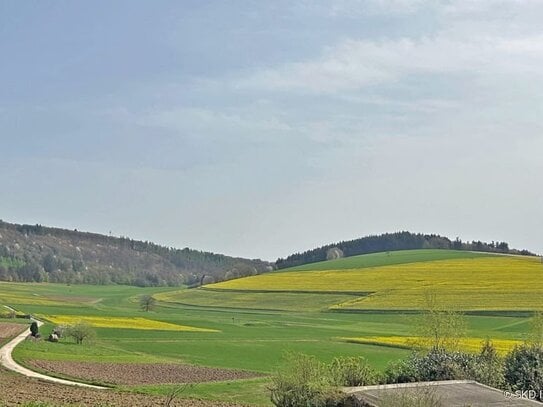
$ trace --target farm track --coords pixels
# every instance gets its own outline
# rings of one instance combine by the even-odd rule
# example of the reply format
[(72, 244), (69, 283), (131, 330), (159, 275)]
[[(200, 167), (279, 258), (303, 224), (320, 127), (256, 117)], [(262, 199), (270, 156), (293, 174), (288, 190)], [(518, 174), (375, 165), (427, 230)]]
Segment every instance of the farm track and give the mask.
[[(26, 329), (24, 331), (0, 348), (0, 364), (7, 369), (23, 375), (27, 377), (39, 379), (60, 384), (84, 387), (98, 389), (108, 389), (105, 387), (99, 386), (67, 380), (58, 378), (35, 372), (20, 365), (13, 360), (12, 353), (15, 347), (27, 338), (30, 330)], [(40, 327), (43, 323), (36, 320), (36, 321)]]
[[(14, 348), (28, 337), (29, 332), (28, 328), (0, 348), (0, 406), (18, 406), (26, 402), (45, 402), (60, 405), (94, 406), (105, 404), (109, 406), (157, 407), (167, 405), (174, 407), (241, 407), (240, 405), (222, 402), (191, 399), (180, 399), (168, 400), (169, 397), (155, 396), (117, 391), (106, 387), (91, 385), (57, 378), (35, 372), (17, 364), (12, 358), (11, 354)], [(11, 336), (16, 335), (21, 329), (21, 325), (4, 323), (2, 332)], [(38, 325), (42, 325), (42, 321), (37, 321)]]

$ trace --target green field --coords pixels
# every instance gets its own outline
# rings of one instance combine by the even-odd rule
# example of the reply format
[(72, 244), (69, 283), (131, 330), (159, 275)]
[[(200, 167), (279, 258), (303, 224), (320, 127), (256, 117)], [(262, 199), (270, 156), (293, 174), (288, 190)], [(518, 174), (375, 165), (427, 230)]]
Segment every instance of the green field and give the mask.
[[(476, 253), (433, 250), (377, 254), (339, 260), (212, 285), (212, 289), (141, 288), (121, 286), (74, 286), (43, 284), (0, 283), (0, 304), (10, 305), (26, 313), (48, 316), (63, 316), (72, 320), (83, 317), (103, 323), (96, 328), (97, 338), (94, 343), (78, 345), (66, 340), (57, 344), (45, 342), (24, 342), (15, 350), (14, 357), (23, 364), (32, 359), (122, 362), (181, 362), (206, 366), (242, 369), (267, 374), (274, 371), (286, 351), (305, 352), (327, 362), (336, 356), (363, 355), (377, 369), (384, 369), (388, 362), (407, 356), (410, 351), (401, 347), (383, 346), (377, 339), (413, 335), (414, 315), (388, 305), (362, 312), (352, 312), (356, 307), (341, 308), (338, 304), (362, 302), (369, 297), (364, 287), (342, 282), (341, 276), (352, 277), (350, 273), (374, 273), (382, 266), (381, 284), (405, 284), (406, 276), (401, 274), (402, 268), (420, 267), (418, 273), (430, 273), (433, 282), (451, 273), (450, 262), (470, 262), (478, 266), (456, 288), (455, 296), (477, 284), (485, 284), (478, 272), (484, 273), (486, 269), (477, 262), (486, 261), (493, 262), (493, 270), (500, 270), (499, 264), (507, 264), (511, 278), (519, 278), (541, 266), (536, 258), (480, 255)], [(529, 330), (529, 318), (521, 314), (496, 310), (492, 301), (487, 308), (495, 314), (485, 314), (485, 308), (478, 308), (480, 315), (466, 315), (469, 338), (492, 338), (506, 340), (523, 340)], [(228, 400), (260, 405), (269, 405), (266, 387), (267, 378), (199, 384), (187, 390), (183, 395), (220, 400)], [(121, 320), (145, 322), (172, 324), (202, 329), (195, 332), (179, 330), (139, 329), (137, 324), (129, 329), (118, 327)], [(138, 299), (141, 294), (153, 294), (159, 301), (157, 308), (150, 312), (139, 311)], [(167, 395), (172, 385), (142, 385), (125, 390)], [(303, 273), (304, 284), (292, 280), (284, 292), (273, 292), (283, 288), (284, 280), (274, 283), (273, 278), (299, 277)], [(330, 278), (323, 287), (320, 278), (332, 270), (338, 283), (332, 285)], [(344, 338), (376, 338), (375, 344), (349, 342)], [(45, 335), (54, 325), (46, 324), (42, 329)], [(410, 288), (414, 291), (425, 282), (418, 281)], [(102, 326), (109, 318), (112, 327)], [(243, 288), (227, 288), (231, 283)], [(392, 271), (400, 273), (401, 278), (395, 276)], [(439, 268), (427, 268), (430, 263)], [(439, 272), (441, 266), (448, 272)], [(514, 287), (514, 279), (508, 285)], [(257, 280), (260, 288), (254, 288)]]

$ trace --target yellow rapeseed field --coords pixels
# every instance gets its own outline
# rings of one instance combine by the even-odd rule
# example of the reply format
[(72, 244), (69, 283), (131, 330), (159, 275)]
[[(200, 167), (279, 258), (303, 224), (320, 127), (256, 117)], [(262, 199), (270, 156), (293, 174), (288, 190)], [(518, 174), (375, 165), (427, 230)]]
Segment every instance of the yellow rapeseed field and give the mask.
[(543, 309), (543, 266), (538, 257), (500, 256), (496, 255), (488, 257), (432, 261), (357, 269), (277, 272), (227, 281), (206, 286), (213, 289), (303, 291), (368, 292), (372, 293), (330, 307), (337, 309), (419, 309), (425, 305), (425, 293), (430, 292), (435, 293), (441, 306), (461, 310), (526, 310)]
[[(423, 342), (422, 338), (418, 337), (398, 336), (388, 336), (384, 337), (366, 337), (344, 338), (339, 338), (340, 340), (353, 343), (368, 344), (406, 348), (417, 348), (419, 344)], [(459, 340), (458, 346), (459, 350), (474, 353), (480, 352), (480, 351), (485, 340), (481, 338), (463, 338)], [(516, 346), (521, 344), (522, 342), (517, 340), (493, 339), (491, 341), (499, 355), (505, 355)]]
[(89, 316), (65, 315), (43, 315), (42, 317), (56, 324), (62, 325), (75, 323), (82, 321), (87, 323), (95, 327), (106, 328), (117, 328), (128, 329), (151, 330), (178, 331), (193, 332), (220, 332), (216, 330), (200, 328), (190, 326), (180, 325), (159, 321), (136, 317), (111, 317)]

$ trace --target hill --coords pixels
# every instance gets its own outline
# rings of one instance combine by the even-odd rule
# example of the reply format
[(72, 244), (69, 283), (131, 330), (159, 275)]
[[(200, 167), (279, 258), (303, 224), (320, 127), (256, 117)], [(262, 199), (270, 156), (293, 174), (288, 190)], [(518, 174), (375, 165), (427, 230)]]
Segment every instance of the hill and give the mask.
[(272, 269), (272, 264), (263, 261), (231, 257), (219, 254), (194, 250), (188, 248), (180, 249), (164, 247), (147, 241), (139, 241), (123, 237), (115, 237), (92, 233), (34, 225), (20, 225), (0, 221), (0, 281), (43, 282), (101, 284), (122, 284), (142, 286), (177, 286), (181, 284), (196, 285), (265, 272)]
[(334, 243), (300, 253), (296, 253), (284, 258), (279, 258), (276, 262), (277, 267), (281, 269), (338, 258), (389, 251), (423, 249), (448, 249), (511, 254), (532, 255), (534, 254), (526, 250), (510, 249), (508, 242), (495, 242), (487, 243), (479, 241), (465, 242), (458, 238), (454, 240), (435, 234), (425, 234), (403, 231), (399, 232), (368, 236), (352, 240)]
[(298, 310), (370, 311), (409, 311), (423, 308), (426, 295), (434, 293), (441, 306), (450, 309), (482, 312), (493, 311), (528, 311), (542, 308), (543, 284), (541, 278), (543, 266), (539, 257), (448, 250), (415, 250), (373, 254), (328, 261), (280, 271), (207, 285), (202, 288), (168, 295), (164, 300), (194, 305), (219, 304), (240, 308), (254, 308)]

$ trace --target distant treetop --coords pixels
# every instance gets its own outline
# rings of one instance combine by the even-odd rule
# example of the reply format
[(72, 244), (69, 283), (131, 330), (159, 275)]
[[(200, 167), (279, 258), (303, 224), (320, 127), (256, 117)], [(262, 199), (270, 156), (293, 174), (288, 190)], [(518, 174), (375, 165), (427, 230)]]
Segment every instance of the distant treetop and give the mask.
[(334, 243), (300, 253), (296, 253), (284, 258), (279, 258), (276, 262), (277, 268), (282, 269), (331, 259), (331, 253), (340, 253), (345, 257), (373, 253), (390, 251), (420, 249), (445, 249), (477, 251), (527, 255), (535, 255), (527, 250), (510, 249), (507, 242), (494, 242), (488, 243), (479, 241), (465, 242), (458, 238), (454, 240), (434, 234), (413, 233), (406, 231), (392, 233), (387, 233), (379, 235), (372, 235), (352, 240)]

